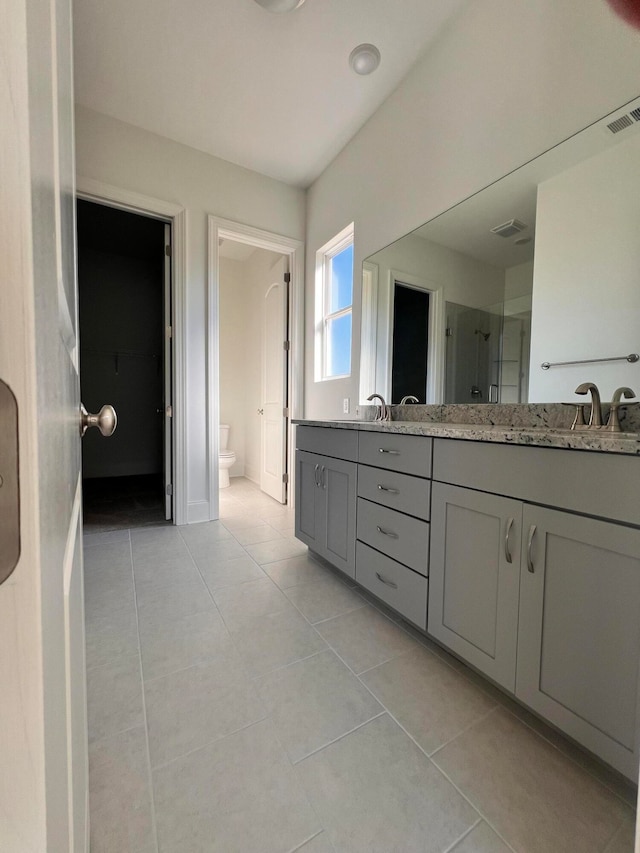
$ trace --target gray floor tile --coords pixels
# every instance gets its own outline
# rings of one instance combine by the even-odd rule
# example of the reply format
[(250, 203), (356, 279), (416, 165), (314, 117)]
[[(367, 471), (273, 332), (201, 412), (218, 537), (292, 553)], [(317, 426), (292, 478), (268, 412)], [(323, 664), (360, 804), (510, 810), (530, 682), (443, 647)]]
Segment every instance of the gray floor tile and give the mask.
[(275, 541), (252, 545), (247, 546), (246, 551), (260, 564), (266, 564), (302, 554), (307, 553), (307, 546), (302, 543), (298, 540), (292, 537), (286, 537)]
[(245, 553), (243, 556), (222, 560), (213, 564), (205, 563), (198, 566), (207, 585), (212, 592), (223, 587), (231, 586), (265, 578), (265, 573), (257, 563)]
[(282, 590), (308, 583), (312, 583), (328, 576), (334, 575), (316, 561), (309, 554), (305, 554), (270, 563), (265, 565), (264, 570)]
[(132, 528), (130, 532), (131, 540), (134, 547), (146, 543), (167, 542), (171, 540), (176, 540), (180, 538), (180, 528), (174, 525), (164, 525), (166, 526), (144, 527), (140, 527)]
[(333, 652), (328, 650), (315, 656), (259, 678), (255, 683), (275, 726), (280, 741), (294, 763), (381, 713), (383, 709), (367, 690)]
[(145, 683), (145, 691), (150, 754), (152, 767), (165, 763), (264, 718), (267, 714), (254, 686), (246, 678), (244, 670), (238, 663), (237, 655), (232, 645), (221, 647), (214, 663), (200, 664)]
[(198, 579), (187, 583), (162, 586), (158, 587), (143, 587), (138, 594), (138, 612), (141, 629), (150, 629), (154, 626), (160, 628), (172, 619), (177, 619), (207, 610), (216, 610), (210, 594), (202, 580)]
[(252, 527), (239, 529), (234, 532), (234, 537), (240, 544), (244, 546), (281, 539), (283, 538), (282, 534), (267, 523), (263, 522)]
[(494, 701), (425, 648), (417, 648), (364, 673), (360, 678), (380, 701), (428, 754), (442, 746), (497, 705)]
[(85, 534), (83, 537), (83, 548), (93, 547), (98, 545), (109, 544), (120, 541), (130, 541), (130, 533), (128, 529), (123, 530), (116, 530), (100, 533), (95, 533)]
[(370, 606), (366, 606), (317, 625), (318, 631), (354, 672), (358, 673), (380, 664), (416, 647), (417, 643), (396, 625)]
[(365, 601), (352, 589), (343, 584), (335, 577), (326, 576), (315, 582), (287, 589), (286, 594), (289, 599), (311, 623), (315, 623), (326, 620), (366, 605)]
[(105, 615), (86, 619), (85, 641), (86, 645), (86, 667), (90, 668), (112, 662), (122, 656), (138, 654), (139, 650), (137, 621), (134, 607), (112, 610)]
[(89, 750), (89, 782), (91, 853), (149, 853), (155, 849), (152, 818), (152, 807), (145, 732), (142, 726), (91, 743)]
[(247, 552), (232, 536), (228, 539), (210, 544), (204, 543), (190, 544), (189, 549), (192, 556), (197, 565), (201, 568), (205, 566), (214, 566), (221, 561), (228, 560), (232, 558), (247, 556)]
[(493, 830), (483, 820), (458, 844), (454, 847), (451, 853), (510, 853), (511, 848), (505, 844)]
[(335, 849), (331, 843), (326, 832), (323, 831), (319, 834), (296, 850), (295, 853), (335, 853)]
[(326, 648), (326, 643), (298, 612), (292, 606), (289, 611), (256, 619), (250, 625), (240, 632), (232, 635), (237, 648), (251, 674), (260, 675), (302, 659)]
[(191, 556), (185, 547), (182, 553), (178, 556), (167, 554), (160, 554), (140, 559), (134, 557), (133, 565), (135, 585), (137, 595), (145, 587), (159, 586), (182, 583), (201, 579), (199, 573)]
[(228, 632), (220, 615), (216, 610), (206, 610), (161, 624), (154, 622), (149, 625), (143, 623), (140, 628), (140, 638), (144, 680), (150, 680), (213, 658), (219, 654), (221, 647), (226, 648), (230, 642)]
[(533, 853), (560, 850), (601, 851), (624, 818), (630, 814), (630, 809), (592, 777), (503, 709), (499, 708), (458, 737), (433, 756), (434, 760), (513, 848)]
[(210, 853), (217, 850), (226, 853), (281, 853), (293, 850), (322, 828), (302, 791), (296, 774), (279, 744), (268, 721), (264, 721), (194, 752), (154, 772), (154, 786), (160, 848), (165, 853)]
[(230, 540), (231, 536), (229, 532), (220, 521), (213, 521), (183, 526), (179, 528), (182, 537), (188, 546), (202, 546), (220, 542), (226, 540)]
[(89, 670), (87, 676), (88, 731), (90, 742), (143, 724), (144, 720), (139, 655), (130, 655)]
[(477, 821), (478, 815), (398, 726), (386, 715), (377, 718), (323, 750), (303, 760), (297, 767), (306, 790), (336, 850), (352, 853), (388, 853), (393, 850), (409, 853), (441, 853)]
[(627, 818), (606, 847), (604, 853), (633, 853), (635, 841), (635, 820), (632, 818)]
[(247, 621), (288, 610), (292, 607), (288, 599), (278, 587), (268, 578), (262, 579), (216, 589), (213, 593), (213, 597), (220, 612), (229, 630), (233, 631), (246, 625)]

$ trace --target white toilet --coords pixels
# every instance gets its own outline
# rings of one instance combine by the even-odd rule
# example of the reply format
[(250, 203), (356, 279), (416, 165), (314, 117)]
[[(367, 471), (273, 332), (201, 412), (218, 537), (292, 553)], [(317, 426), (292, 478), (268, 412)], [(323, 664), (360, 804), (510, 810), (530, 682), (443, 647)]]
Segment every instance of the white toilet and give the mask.
[(234, 451), (227, 449), (230, 427), (228, 424), (220, 424), (219, 429), (219, 489), (230, 487), (229, 469), (236, 463), (236, 455)]

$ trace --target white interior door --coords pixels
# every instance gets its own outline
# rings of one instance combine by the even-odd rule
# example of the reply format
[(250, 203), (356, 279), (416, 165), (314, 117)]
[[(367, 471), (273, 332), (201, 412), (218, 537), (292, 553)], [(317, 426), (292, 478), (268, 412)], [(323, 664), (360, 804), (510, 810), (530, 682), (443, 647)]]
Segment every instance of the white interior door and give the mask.
[(71, 8), (67, 0), (0, 0), (0, 56), (0, 114), (3, 118), (0, 140), (0, 183), (3, 199), (0, 215), (0, 378), (10, 386), (18, 404), (20, 553), (15, 569), (0, 587), (0, 849), (10, 851), (86, 851), (88, 822), (87, 747), (85, 682), (78, 361), (73, 136), (73, 103), (71, 61)]
[(286, 503), (286, 447), (288, 419), (285, 410), (287, 403), (287, 378), (288, 352), (284, 345), (288, 334), (287, 314), (288, 310), (288, 259), (284, 256), (272, 267), (270, 279), (264, 291), (262, 348), (262, 388), (261, 463), (260, 488), (281, 503)]
[(165, 247), (164, 266), (164, 335), (163, 339), (164, 385), (164, 413), (163, 417), (164, 463), (165, 513), (166, 521), (173, 518), (173, 482), (172, 419), (173, 415), (172, 402), (172, 341), (173, 337), (172, 324), (171, 273), (171, 227), (168, 223), (164, 225), (164, 243)]

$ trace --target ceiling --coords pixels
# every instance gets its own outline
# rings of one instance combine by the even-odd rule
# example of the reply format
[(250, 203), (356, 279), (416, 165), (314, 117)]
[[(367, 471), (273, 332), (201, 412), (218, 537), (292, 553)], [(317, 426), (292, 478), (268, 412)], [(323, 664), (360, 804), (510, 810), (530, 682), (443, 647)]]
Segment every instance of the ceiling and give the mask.
[[(76, 100), (82, 105), (301, 188), (311, 184), (394, 89), (435, 40), (447, 22), (469, 0), (307, 0), (303, 6), (289, 14), (271, 14), (249, 0), (74, 0)], [(383, 57), (379, 69), (367, 78), (356, 75), (348, 66), (349, 52), (363, 41), (377, 45)]]

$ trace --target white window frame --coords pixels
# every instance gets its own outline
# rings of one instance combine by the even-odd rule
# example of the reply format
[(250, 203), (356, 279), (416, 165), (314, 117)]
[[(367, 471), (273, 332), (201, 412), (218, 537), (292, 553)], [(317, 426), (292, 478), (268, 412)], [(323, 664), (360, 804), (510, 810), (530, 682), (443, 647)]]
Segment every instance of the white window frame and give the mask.
[(354, 223), (351, 223), (316, 252), (315, 293), (315, 382), (347, 378), (351, 375), (352, 351), (350, 355), (350, 369), (348, 373), (328, 376), (327, 369), (330, 354), (328, 350), (329, 340), (327, 329), (330, 322), (345, 316), (351, 315), (352, 319), (351, 338), (351, 350), (353, 346), (353, 288), (355, 281), (352, 276), (352, 299), (349, 305), (337, 311), (329, 312), (331, 260), (354, 243)]

